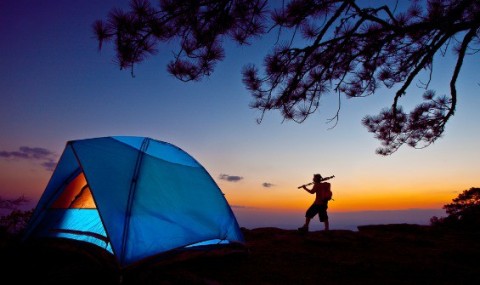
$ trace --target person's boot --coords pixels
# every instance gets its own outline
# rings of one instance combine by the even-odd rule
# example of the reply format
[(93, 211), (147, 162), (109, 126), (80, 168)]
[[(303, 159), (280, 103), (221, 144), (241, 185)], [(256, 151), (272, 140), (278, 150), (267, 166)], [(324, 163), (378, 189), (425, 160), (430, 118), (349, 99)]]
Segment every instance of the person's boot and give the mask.
[(308, 226), (304, 225), (303, 226), (298, 228), (299, 231), (302, 232), (308, 232)]

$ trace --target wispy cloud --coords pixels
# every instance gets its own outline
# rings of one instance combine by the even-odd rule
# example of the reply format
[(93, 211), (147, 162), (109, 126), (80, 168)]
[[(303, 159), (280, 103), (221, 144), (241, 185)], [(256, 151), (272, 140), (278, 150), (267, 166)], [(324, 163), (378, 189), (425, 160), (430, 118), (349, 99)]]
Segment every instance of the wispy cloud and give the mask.
[(239, 176), (224, 174), (220, 174), (219, 177), (219, 179), (224, 180), (231, 182), (237, 182), (243, 179), (243, 177)]
[(55, 168), (57, 164), (54, 160), (51, 160), (41, 163), (42, 167), (43, 167), (47, 170), (49, 171), (53, 171)]
[(275, 186), (274, 184), (268, 182), (264, 182), (263, 184), (262, 182), (262, 186), (266, 188), (269, 188)]
[(240, 205), (230, 205), (231, 208), (240, 209), (262, 209), (257, 207), (252, 206)]
[(7, 159), (21, 159), (25, 160), (38, 161), (42, 167), (49, 171), (53, 171), (56, 165), (56, 154), (49, 150), (44, 148), (36, 147), (21, 146), (17, 151), (0, 151), (0, 158)]
[(241, 205), (232, 205), (229, 207), (234, 208), (249, 208), (247, 206)]

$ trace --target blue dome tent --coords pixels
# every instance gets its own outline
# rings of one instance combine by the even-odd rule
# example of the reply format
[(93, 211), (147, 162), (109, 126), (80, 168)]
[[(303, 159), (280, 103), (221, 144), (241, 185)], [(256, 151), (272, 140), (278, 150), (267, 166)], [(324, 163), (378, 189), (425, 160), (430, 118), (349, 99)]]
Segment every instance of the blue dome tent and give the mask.
[(175, 250), (193, 248), (199, 246), (235, 243), (244, 244), (244, 239), (236, 219), (222, 192), (207, 171), (191, 156), (181, 149), (171, 144), (145, 137), (106, 137), (69, 141), (46, 188), (37, 205), (27, 228), (25, 238), (46, 237), (68, 238), (94, 244), (113, 254), (119, 265), (123, 268), (152, 257)]

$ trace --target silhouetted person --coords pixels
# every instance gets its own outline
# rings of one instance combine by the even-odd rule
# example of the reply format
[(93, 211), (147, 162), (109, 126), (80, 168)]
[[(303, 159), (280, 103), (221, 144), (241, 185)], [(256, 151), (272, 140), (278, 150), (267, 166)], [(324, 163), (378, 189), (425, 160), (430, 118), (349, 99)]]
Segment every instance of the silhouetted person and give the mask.
[(305, 217), (305, 224), (297, 230), (304, 232), (308, 232), (310, 222), (313, 217), (318, 214), (320, 222), (323, 222), (325, 227), (324, 228), (325, 230), (329, 230), (329, 223), (327, 211), (328, 207), (328, 202), (330, 198), (329, 194), (331, 185), (327, 182), (321, 182), (323, 177), (319, 174), (314, 174), (313, 179), (313, 186), (311, 190), (304, 185), (301, 187), (305, 190), (311, 194), (316, 194), (316, 197), (313, 203), (306, 212)]

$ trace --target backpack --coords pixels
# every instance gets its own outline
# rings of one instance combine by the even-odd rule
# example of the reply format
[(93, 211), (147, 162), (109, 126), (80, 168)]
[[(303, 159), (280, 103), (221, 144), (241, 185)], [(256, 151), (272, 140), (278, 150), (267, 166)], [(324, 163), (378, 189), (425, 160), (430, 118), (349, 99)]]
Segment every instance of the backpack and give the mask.
[[(329, 201), (334, 199), (332, 197), (333, 195), (333, 194), (331, 190), (331, 184), (327, 182), (320, 183), (325, 187), (324, 193), (323, 193), (325, 201)], [(335, 177), (333, 174), (332, 176), (326, 177), (321, 179), (321, 181), (329, 180), (330, 179)]]
[(329, 183), (321, 183), (325, 185), (324, 188), (325, 186), (325, 199), (328, 201), (333, 200), (332, 195), (333, 197), (333, 192), (331, 190), (331, 184)]

